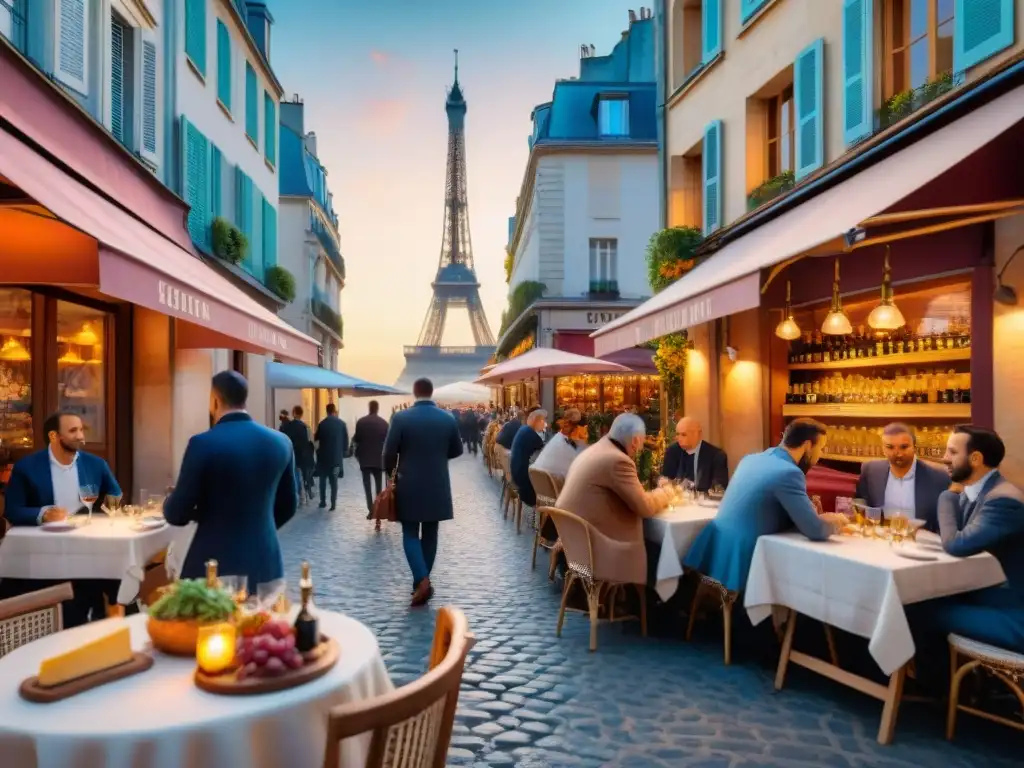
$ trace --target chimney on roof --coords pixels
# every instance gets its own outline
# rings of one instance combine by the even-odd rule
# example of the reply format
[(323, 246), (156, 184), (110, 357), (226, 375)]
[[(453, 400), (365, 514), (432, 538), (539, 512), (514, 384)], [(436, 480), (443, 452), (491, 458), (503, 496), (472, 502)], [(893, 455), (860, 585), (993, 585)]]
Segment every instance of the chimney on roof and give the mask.
[(271, 27), (274, 20), (264, 0), (245, 0), (245, 6), (246, 24), (257, 46), (268, 62), (270, 62), (271, 44)]
[(280, 103), (280, 124), (286, 127), (299, 136), (304, 135), (304, 107), (303, 102), (300, 97), (296, 94), (293, 101), (289, 101), (285, 100)]
[[(630, 9), (628, 12), (629, 23), (631, 24), (637, 21), (637, 15), (634, 10)], [(641, 7), (641, 14), (643, 10)]]
[(318, 157), (317, 148), (317, 136), (315, 131), (311, 131), (304, 136), (304, 143), (306, 148), (314, 157)]

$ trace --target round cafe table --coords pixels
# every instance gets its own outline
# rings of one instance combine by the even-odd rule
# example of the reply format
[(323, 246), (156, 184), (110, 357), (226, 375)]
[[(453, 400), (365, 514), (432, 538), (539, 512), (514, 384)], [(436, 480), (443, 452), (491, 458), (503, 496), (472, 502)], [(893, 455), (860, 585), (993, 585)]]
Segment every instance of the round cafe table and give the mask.
[[(322, 768), (325, 751), (328, 709), (336, 705), (379, 696), (393, 690), (375, 637), (367, 627), (345, 615), (318, 610), (321, 632), (338, 640), (341, 651), (338, 663), (323, 677), (288, 690), (252, 696), (223, 696), (204, 692), (193, 685), (194, 660), (154, 653), (156, 664), (149, 670), (54, 703), (40, 704), (24, 701), (17, 691), (22, 680), (37, 673), (40, 661), (110, 632), (126, 623), (131, 628), (132, 648), (139, 651), (149, 643), (143, 615), (97, 622), (39, 639), (0, 658), (0, 763), (6, 768), (278, 768)], [(365, 764), (368, 735), (345, 741), (341, 765), (354, 768)]]

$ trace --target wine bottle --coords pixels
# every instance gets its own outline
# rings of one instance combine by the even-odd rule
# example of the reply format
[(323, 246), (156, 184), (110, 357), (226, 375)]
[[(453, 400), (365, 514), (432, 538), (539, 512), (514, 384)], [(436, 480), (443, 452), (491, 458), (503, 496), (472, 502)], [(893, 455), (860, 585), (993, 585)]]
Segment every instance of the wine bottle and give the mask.
[(206, 577), (207, 587), (212, 589), (218, 587), (218, 573), (217, 575), (218, 564), (217, 560), (210, 559), (206, 563)]
[(301, 607), (294, 624), (296, 648), (299, 652), (303, 653), (313, 650), (319, 643), (318, 621), (313, 614), (310, 606), (313, 588), (310, 573), (310, 566), (308, 562), (302, 562), (302, 576), (300, 581), (301, 601)]

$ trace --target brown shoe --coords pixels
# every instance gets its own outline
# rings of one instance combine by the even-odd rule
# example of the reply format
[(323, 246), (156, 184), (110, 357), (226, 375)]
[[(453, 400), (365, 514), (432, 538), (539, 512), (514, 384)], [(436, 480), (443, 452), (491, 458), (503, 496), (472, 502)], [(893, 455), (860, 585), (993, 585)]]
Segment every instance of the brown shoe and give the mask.
[(423, 579), (419, 584), (413, 594), (410, 607), (419, 607), (425, 605), (429, 599), (433, 596), (433, 590), (428, 577)]

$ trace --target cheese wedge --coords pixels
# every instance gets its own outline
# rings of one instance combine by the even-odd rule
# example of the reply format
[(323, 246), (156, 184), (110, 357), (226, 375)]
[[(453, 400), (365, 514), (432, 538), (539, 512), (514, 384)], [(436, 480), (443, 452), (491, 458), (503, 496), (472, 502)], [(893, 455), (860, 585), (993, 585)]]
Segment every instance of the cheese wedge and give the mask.
[(110, 634), (99, 638), (85, 645), (41, 662), (37, 684), (42, 687), (53, 687), (81, 677), (112, 668), (131, 661), (133, 657), (129, 627), (123, 627)]

